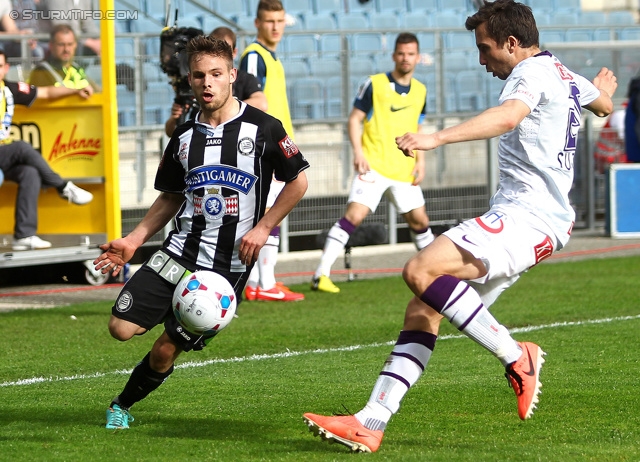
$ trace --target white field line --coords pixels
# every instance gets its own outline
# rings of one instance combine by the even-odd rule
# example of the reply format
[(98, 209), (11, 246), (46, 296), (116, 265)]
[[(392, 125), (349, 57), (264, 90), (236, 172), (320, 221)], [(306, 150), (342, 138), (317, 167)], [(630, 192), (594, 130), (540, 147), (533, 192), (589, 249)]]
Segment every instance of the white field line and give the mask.
[[(235, 363), (294, 357), (312, 354), (321, 354), (352, 351), (394, 345), (396, 340), (386, 342), (330, 348), (298, 351), (292, 351), (288, 350), (284, 352), (271, 354), (260, 354), (222, 359), (213, 359), (205, 361), (192, 361), (176, 365), (176, 369), (203, 367), (216, 364)], [(8, 387), (67, 381), (80, 380), (104, 377), (110, 375), (129, 375), (132, 369), (107, 372), (98, 372), (91, 374), (81, 374), (63, 377), (36, 377), (0, 383), (0, 387)], [(560, 322), (535, 326), (531, 326), (509, 329), (510, 333), (518, 333), (529, 332), (546, 329), (609, 323), (623, 321), (627, 321), (640, 319), (640, 315), (615, 317), (591, 320), (580, 321)], [(454, 339), (466, 338), (466, 335), (444, 335), (439, 337), (438, 341)]]

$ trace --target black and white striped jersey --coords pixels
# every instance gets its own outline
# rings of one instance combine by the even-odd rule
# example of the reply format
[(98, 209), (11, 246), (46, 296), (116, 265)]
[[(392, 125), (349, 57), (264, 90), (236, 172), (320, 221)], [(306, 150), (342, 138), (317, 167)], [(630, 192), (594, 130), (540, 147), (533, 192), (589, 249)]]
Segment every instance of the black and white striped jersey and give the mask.
[(164, 248), (175, 256), (184, 258), (202, 268), (243, 273), (248, 268), (239, 260), (238, 253), (241, 238), (264, 216), (267, 197), (273, 174), (280, 181), (293, 181), (309, 164), (285, 131), (280, 121), (242, 102), (240, 111), (234, 118), (216, 127), (197, 122), (198, 116), (177, 128), (165, 150), (156, 175), (155, 189), (164, 192), (185, 194), (185, 201), (174, 219), (174, 229), (164, 243)]

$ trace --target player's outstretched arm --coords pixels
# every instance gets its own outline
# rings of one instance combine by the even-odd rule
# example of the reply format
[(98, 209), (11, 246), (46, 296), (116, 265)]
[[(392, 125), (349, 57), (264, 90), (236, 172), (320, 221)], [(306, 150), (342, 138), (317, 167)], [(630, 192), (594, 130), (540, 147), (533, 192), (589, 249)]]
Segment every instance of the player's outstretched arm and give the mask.
[(585, 107), (599, 117), (603, 117), (608, 115), (612, 112), (614, 107), (611, 99), (617, 88), (617, 79), (611, 70), (603, 67), (593, 80), (593, 84), (600, 90), (600, 96), (595, 100)]
[(396, 143), (399, 149), (408, 157), (415, 157), (414, 151), (419, 150), (426, 151), (431, 150), (443, 145), (468, 141), (487, 139), (499, 136), (512, 130), (531, 112), (529, 108), (523, 101), (513, 99), (506, 101), (500, 105), (486, 110), (474, 117), (462, 123), (431, 134), (409, 133), (396, 138)]
[(93, 261), (96, 270), (100, 271), (104, 274), (110, 271), (114, 277), (118, 275), (124, 264), (132, 258), (136, 250), (150, 238), (162, 229), (177, 212), (184, 201), (184, 196), (180, 194), (167, 193), (163, 192), (158, 197), (140, 223), (135, 227), (133, 231), (123, 238), (116, 239), (100, 246), (100, 249), (104, 251), (98, 258)]

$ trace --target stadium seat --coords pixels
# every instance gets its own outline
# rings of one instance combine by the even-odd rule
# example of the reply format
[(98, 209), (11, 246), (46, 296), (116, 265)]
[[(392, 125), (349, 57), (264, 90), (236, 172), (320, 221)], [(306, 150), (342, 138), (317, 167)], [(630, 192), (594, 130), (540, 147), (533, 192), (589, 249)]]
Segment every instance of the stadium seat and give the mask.
[(434, 50), (436, 47), (436, 38), (435, 33), (431, 32), (420, 32), (416, 34), (418, 39), (421, 52), (425, 50)]
[(597, 28), (593, 30), (593, 37), (594, 41), (609, 41), (614, 39), (615, 35), (615, 31), (614, 29), (606, 28)]
[(251, 16), (241, 16), (243, 17), (238, 17), (234, 20), (240, 29), (248, 32), (252, 32), (255, 31), (255, 18)]
[(203, 25), (202, 29), (204, 33), (208, 34), (218, 27), (228, 27), (228, 25), (218, 18), (214, 16), (210, 15), (205, 15), (203, 18)]
[(445, 48), (450, 49), (457, 49), (476, 50), (475, 39), (475, 33), (468, 31), (452, 31), (444, 34), (444, 38)]
[(433, 14), (432, 23), (434, 27), (449, 28), (459, 28), (464, 27), (466, 16), (465, 17), (457, 12), (452, 10), (446, 10), (442, 11), (437, 11)]
[(383, 30), (396, 29), (400, 28), (400, 19), (396, 14), (392, 12), (384, 11), (385, 12), (374, 13), (369, 14), (369, 21), (371, 29), (379, 30)]
[(568, 11), (572, 13), (579, 13), (581, 9), (581, 0), (557, 0), (556, 7), (557, 11)]
[(538, 27), (543, 26), (549, 26), (551, 23), (550, 17), (547, 13), (543, 12), (538, 12), (534, 15), (535, 17), (536, 24)]
[(407, 6), (405, 0), (377, 0), (376, 7), (377, 11), (382, 12), (393, 12), (397, 14), (403, 13), (407, 11)]
[(438, 0), (408, 0), (408, 10), (411, 12), (419, 12), (421, 13), (425, 11), (430, 12), (438, 11), (439, 7), (437, 1)]
[[(326, 57), (340, 57), (342, 53), (343, 47), (343, 37), (339, 34), (323, 34), (320, 39), (320, 50), (321, 56)], [(346, 40), (346, 51), (350, 50), (350, 42), (351, 36), (345, 36)]]
[(311, 59), (309, 63), (310, 72), (313, 77), (325, 78), (329, 78), (333, 77), (340, 76), (342, 71), (342, 67), (339, 61), (334, 60), (318, 59)]
[(118, 37), (115, 41), (115, 59), (116, 63), (126, 63), (132, 65), (135, 63), (135, 58), (138, 54), (135, 52), (133, 39), (129, 38)]
[(411, 30), (427, 28), (432, 26), (431, 20), (431, 16), (427, 14), (404, 13), (401, 17), (401, 23), (403, 27), (407, 30)]
[(118, 84), (116, 87), (116, 91), (118, 118), (118, 126), (131, 126), (135, 125), (135, 93), (127, 89), (126, 85)]
[(438, 9), (442, 11), (449, 10), (454, 10), (460, 12), (467, 12), (469, 6), (467, 0), (437, 0)]
[(337, 25), (334, 16), (326, 13), (321, 13), (323, 14), (307, 15), (305, 18), (306, 29), (310, 31), (322, 31), (320, 30), (332, 31), (336, 29)]
[(610, 11), (607, 16), (607, 24), (611, 25), (630, 26), (636, 24), (633, 15), (628, 11)]
[(202, 16), (187, 16), (178, 18), (178, 27), (189, 27), (198, 29), (202, 30), (203, 28)]
[(315, 14), (340, 14), (345, 12), (344, 7), (343, 0), (315, 0)]
[(337, 16), (337, 24), (339, 29), (344, 30), (360, 30), (369, 28), (369, 22), (366, 16), (363, 13), (358, 12), (354, 13), (348, 13), (342, 14)]
[(458, 72), (455, 77), (455, 81), (456, 85), (455, 89), (457, 100), (457, 110), (462, 112), (479, 111), (484, 110), (487, 106), (486, 102), (485, 83), (485, 73), (482, 71), (467, 70)]
[(372, 75), (376, 73), (376, 66), (374, 60), (370, 58), (360, 57), (354, 57), (349, 60), (349, 72), (352, 77), (361, 78), (366, 77)]
[(283, 5), (287, 13), (293, 15), (298, 15), (302, 14), (305, 15), (309, 14), (313, 12), (313, 5), (311, 0), (283, 0)]
[(323, 80), (315, 78), (296, 79), (292, 86), (292, 93), (293, 119), (320, 119), (324, 117), (324, 85)]
[(343, 95), (343, 79), (341, 75), (330, 77), (325, 80), (325, 113), (328, 118), (334, 118), (343, 117), (343, 104), (349, 105), (351, 99), (349, 94), (346, 101)]
[(567, 29), (565, 36), (565, 41), (570, 42), (585, 42), (593, 40), (593, 35), (591, 30), (585, 29)]
[(358, 56), (367, 55), (374, 55), (384, 51), (385, 40), (382, 34), (374, 32), (368, 32), (364, 33), (354, 33), (351, 41), (353, 54)]
[(173, 89), (168, 82), (147, 82), (147, 90), (143, 93), (144, 100), (143, 102), (144, 114), (143, 124), (148, 125), (163, 124), (169, 116), (175, 94)]
[(310, 76), (310, 72), (308, 62), (305, 58), (282, 58), (280, 60), (283, 66), (285, 73), (287, 79), (292, 79), (305, 78)]
[(150, 19), (146, 17), (139, 15), (138, 19), (130, 21), (131, 32), (138, 33), (148, 33), (150, 32), (155, 33), (159, 36), (164, 26), (164, 24), (158, 19)]
[(530, 5), (535, 15), (537, 11), (543, 11), (547, 13), (550, 13), (556, 10), (556, 4), (555, 0), (533, 0)]
[(490, 77), (487, 81), (487, 89), (489, 100), (489, 105), (492, 106), (498, 105), (499, 99), (500, 94), (504, 86), (504, 81), (501, 80), (495, 77)]
[(161, 70), (158, 61), (152, 62), (144, 62), (142, 65), (142, 73), (143, 81), (148, 83), (153, 82), (167, 82), (168, 78)]
[(606, 16), (603, 12), (599, 11), (584, 11), (580, 13), (579, 20), (579, 25), (606, 25)]
[(454, 50), (452, 51), (444, 51), (443, 59), (444, 67), (447, 72), (451, 72), (456, 73), (463, 70), (473, 70), (473, 66), (471, 62), (471, 57), (470, 53), (464, 51), (458, 50)]
[(618, 34), (620, 40), (640, 40), (640, 27), (630, 27), (628, 28), (624, 28), (619, 31)]
[(550, 19), (551, 25), (557, 26), (561, 26), (574, 25), (578, 24), (578, 17), (575, 13), (560, 12), (556, 12), (550, 15)]
[(306, 57), (310, 58), (317, 54), (318, 48), (317, 40), (315, 34), (298, 34), (294, 35), (285, 35), (285, 50), (288, 57)]
[(250, 11), (247, 7), (245, 0), (221, 0), (218, 5), (218, 13), (228, 18), (233, 18), (236, 20), (239, 18), (248, 16), (254, 18), (255, 18), (255, 11)]
[(562, 29), (540, 29), (539, 40), (541, 45), (546, 46), (547, 43), (560, 42), (565, 42), (565, 31)]

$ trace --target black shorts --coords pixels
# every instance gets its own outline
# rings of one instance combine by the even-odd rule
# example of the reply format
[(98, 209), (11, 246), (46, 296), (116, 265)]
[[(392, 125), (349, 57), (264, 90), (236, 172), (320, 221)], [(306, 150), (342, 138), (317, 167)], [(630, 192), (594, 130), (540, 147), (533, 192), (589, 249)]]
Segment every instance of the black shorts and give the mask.
[[(201, 350), (213, 336), (206, 337), (186, 331), (178, 322), (173, 314), (172, 300), (175, 287), (187, 270), (192, 272), (201, 268), (186, 268), (180, 260), (171, 257), (162, 251), (158, 251), (137, 271), (133, 275), (122, 289), (115, 302), (112, 311), (113, 316), (133, 323), (148, 330), (162, 323), (169, 337), (184, 351)], [(241, 273), (218, 272), (230, 282), (234, 289), (239, 304), (249, 271)]]

